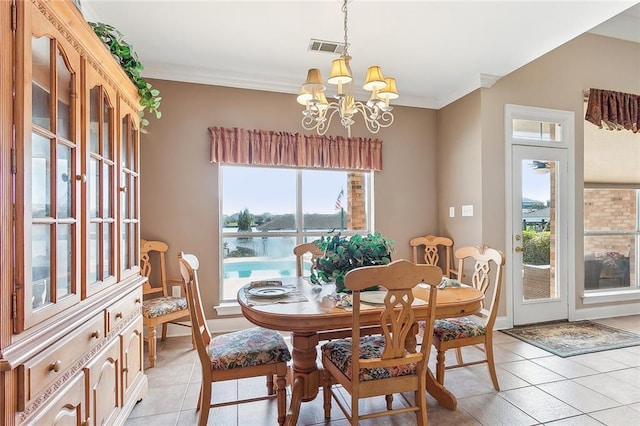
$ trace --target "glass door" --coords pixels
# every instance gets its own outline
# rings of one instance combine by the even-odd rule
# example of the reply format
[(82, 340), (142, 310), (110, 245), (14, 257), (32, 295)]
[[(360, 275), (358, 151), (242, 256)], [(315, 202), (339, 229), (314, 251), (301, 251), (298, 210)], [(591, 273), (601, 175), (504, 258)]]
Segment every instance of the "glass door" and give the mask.
[(513, 146), (512, 150), (513, 208), (513, 259), (514, 325), (568, 318), (567, 289), (567, 224), (566, 193), (567, 163), (566, 150), (528, 146)]

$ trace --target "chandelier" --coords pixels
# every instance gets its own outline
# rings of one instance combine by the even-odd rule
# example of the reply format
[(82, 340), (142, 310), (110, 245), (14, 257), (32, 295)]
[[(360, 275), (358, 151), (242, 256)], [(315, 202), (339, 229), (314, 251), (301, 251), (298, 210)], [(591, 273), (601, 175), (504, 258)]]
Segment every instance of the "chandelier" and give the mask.
[(343, 52), (339, 58), (332, 61), (331, 73), (326, 83), (337, 85), (337, 92), (334, 96), (335, 100), (328, 102), (325, 93), (325, 89), (319, 69), (313, 68), (308, 70), (307, 77), (297, 98), (298, 103), (305, 106), (303, 112), (302, 125), (305, 130), (314, 130), (320, 135), (324, 135), (327, 131), (333, 118), (338, 114), (342, 125), (346, 128), (350, 138), (351, 134), (351, 126), (355, 124), (354, 117), (357, 113), (362, 114), (367, 128), (371, 133), (376, 133), (382, 128), (390, 126), (394, 119), (389, 101), (399, 97), (394, 78), (384, 78), (380, 66), (372, 66), (368, 68), (363, 89), (372, 93), (367, 102), (356, 101), (354, 95), (354, 86), (350, 64), (351, 57), (348, 52), (348, 15), (347, 4), (349, 0), (344, 0), (342, 10), (344, 17), (344, 47)]

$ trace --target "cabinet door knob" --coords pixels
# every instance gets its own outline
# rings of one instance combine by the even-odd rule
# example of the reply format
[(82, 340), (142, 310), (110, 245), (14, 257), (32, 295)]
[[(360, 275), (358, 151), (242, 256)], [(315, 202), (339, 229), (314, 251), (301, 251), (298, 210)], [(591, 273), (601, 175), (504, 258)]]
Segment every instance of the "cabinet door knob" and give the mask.
[(115, 314), (115, 318), (118, 319), (119, 319), (123, 318), (123, 313), (121, 312), (119, 312)]
[(78, 174), (80, 175), (76, 175), (76, 180), (81, 182), (84, 183), (87, 181), (87, 175), (85, 174)]
[(59, 372), (61, 368), (62, 364), (63, 363), (59, 360), (56, 360), (56, 361), (49, 365), (49, 371)]
[(82, 421), (82, 426), (90, 426), (91, 424), (91, 417), (87, 417), (85, 421), (83, 423)]
[(94, 338), (99, 339), (101, 335), (100, 331), (98, 330), (96, 330), (91, 333), (91, 337)]
[(126, 193), (127, 191), (127, 187), (124, 186), (119, 188), (120, 192)]
[(136, 305), (137, 304), (141, 303), (141, 298), (136, 298), (135, 301)]

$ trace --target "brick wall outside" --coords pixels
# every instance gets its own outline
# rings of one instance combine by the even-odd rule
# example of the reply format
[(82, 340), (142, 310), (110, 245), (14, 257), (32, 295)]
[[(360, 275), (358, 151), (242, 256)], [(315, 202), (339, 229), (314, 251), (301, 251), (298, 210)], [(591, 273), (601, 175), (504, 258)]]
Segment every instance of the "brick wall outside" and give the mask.
[[(635, 231), (637, 226), (636, 221), (637, 214), (636, 209), (636, 189), (585, 188), (584, 193), (584, 226), (585, 232), (592, 231)], [(633, 235), (589, 235), (584, 237), (584, 256), (595, 256), (608, 252), (616, 252), (630, 257), (631, 285), (636, 284), (635, 271), (636, 258), (635, 249), (635, 239)]]
[(367, 228), (365, 183), (364, 173), (352, 172), (347, 175), (347, 189), (348, 211), (347, 229), (352, 230), (361, 230)]

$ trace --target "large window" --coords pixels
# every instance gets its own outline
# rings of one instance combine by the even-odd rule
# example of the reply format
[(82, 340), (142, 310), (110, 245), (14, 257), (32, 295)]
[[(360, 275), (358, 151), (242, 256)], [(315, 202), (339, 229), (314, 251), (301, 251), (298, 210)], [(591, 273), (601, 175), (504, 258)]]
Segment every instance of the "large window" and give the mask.
[(313, 240), (332, 231), (348, 234), (367, 234), (371, 227), (370, 213), (371, 173), (340, 170), (319, 170), (222, 165), (220, 169), (222, 186), (221, 209), (221, 248), (222, 258), (220, 266), (222, 289), (222, 300), (235, 300), (238, 289), (249, 281), (295, 275), (296, 269), (293, 249), (295, 245)]
[(640, 189), (635, 189), (608, 187), (587, 187), (584, 191), (584, 219), (585, 291), (620, 289), (627, 289), (639, 286), (638, 279), (638, 258), (640, 239), (640, 225), (638, 213), (638, 208), (640, 201)]

